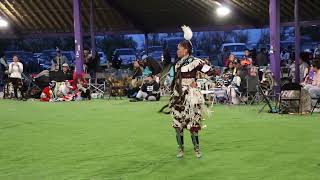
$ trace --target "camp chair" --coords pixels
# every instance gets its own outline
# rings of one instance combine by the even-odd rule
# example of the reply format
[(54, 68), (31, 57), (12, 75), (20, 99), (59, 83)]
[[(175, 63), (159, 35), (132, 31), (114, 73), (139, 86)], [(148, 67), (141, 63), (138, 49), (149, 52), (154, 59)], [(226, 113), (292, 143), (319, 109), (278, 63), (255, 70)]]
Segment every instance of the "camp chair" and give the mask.
[(257, 76), (247, 76), (246, 80), (247, 86), (246, 90), (247, 104), (259, 103), (259, 95), (257, 87), (258, 87), (259, 83), (259, 77)]
[(90, 78), (92, 77), (88, 74), (85, 75), (86, 79), (88, 79), (88, 83), (90, 91), (93, 92), (100, 93), (104, 95), (106, 91), (106, 79), (104, 73), (98, 72), (96, 74), (96, 78)]
[(312, 98), (312, 100), (316, 100), (316, 102), (312, 107), (311, 114), (313, 114), (313, 113), (316, 108), (320, 108), (320, 97), (316, 99), (314, 98)]
[(286, 67), (282, 67), (281, 70), (281, 78), (286, 78), (290, 77), (291, 69), (292, 68)]
[(41, 93), (42, 89), (39, 85), (38, 87), (38, 85), (35, 81), (34, 79), (29, 76), (25, 75), (27, 74), (22, 73), (23, 83), (24, 88), (25, 86), (25, 91), (26, 97), (30, 97), (33, 94), (32, 91), (40, 91)]
[[(294, 112), (298, 112), (300, 115), (302, 112), (301, 103), (302, 91), (302, 87), (300, 84), (294, 83), (288, 83), (286, 84), (285, 84), (281, 87), (279, 105), (279, 112), (282, 113), (291, 113), (293, 112), (289, 109), (292, 108), (296, 109), (295, 110)], [(298, 93), (299, 94), (293, 97), (289, 97), (295, 92), (296, 92)], [(295, 107), (291, 107), (295, 105), (291, 102), (298, 102), (298, 105)]]

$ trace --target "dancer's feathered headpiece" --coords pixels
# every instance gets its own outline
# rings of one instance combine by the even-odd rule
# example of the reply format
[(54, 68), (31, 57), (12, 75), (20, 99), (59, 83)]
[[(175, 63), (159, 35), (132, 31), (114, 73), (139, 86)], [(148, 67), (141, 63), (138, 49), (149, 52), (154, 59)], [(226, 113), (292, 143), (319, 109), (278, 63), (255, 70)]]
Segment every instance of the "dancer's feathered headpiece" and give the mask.
[(184, 25), (181, 27), (184, 33), (184, 37), (187, 41), (191, 41), (192, 37), (193, 37), (193, 33), (190, 27), (185, 25)]
[(185, 25), (184, 25), (180, 28), (183, 30), (184, 34), (184, 39), (189, 43), (190, 49), (190, 53), (192, 53), (193, 46), (191, 40), (193, 36), (193, 33), (190, 27)]

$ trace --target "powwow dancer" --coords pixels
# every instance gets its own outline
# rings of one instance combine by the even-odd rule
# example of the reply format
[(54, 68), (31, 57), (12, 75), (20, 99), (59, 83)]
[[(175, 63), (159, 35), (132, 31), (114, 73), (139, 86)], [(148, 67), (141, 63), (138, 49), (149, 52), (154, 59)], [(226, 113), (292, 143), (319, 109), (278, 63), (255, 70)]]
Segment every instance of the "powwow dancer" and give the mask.
[(201, 157), (198, 132), (201, 130), (201, 122), (203, 118), (202, 116), (205, 109), (204, 102), (204, 98), (197, 86), (196, 81), (196, 75), (198, 71), (209, 74), (211, 72), (211, 67), (205, 64), (203, 60), (196, 58), (192, 56), (192, 46), (191, 39), (193, 34), (190, 28), (186, 26), (182, 26), (182, 30), (184, 31), (184, 36), (185, 40), (179, 43), (177, 53), (178, 59), (174, 67), (175, 74), (174, 79), (172, 83), (172, 92), (169, 104), (169, 106), (173, 120), (172, 126), (176, 132), (176, 138), (178, 145), (178, 152), (177, 157), (181, 159), (184, 155), (184, 140), (183, 133), (184, 129), (190, 130), (192, 142), (194, 146), (194, 150), (197, 158)]

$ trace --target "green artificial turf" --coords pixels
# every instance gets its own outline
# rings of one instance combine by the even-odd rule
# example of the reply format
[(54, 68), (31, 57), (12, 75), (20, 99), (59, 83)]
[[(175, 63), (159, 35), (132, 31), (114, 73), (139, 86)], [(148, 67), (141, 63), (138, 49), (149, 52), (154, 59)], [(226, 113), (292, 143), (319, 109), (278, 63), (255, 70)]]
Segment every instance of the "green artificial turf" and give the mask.
[(320, 180), (320, 114), (308, 115), (283, 115), (264, 113), (258, 114), (259, 106), (230, 106), (218, 105), (214, 107), (213, 119), (205, 121), (208, 127), (200, 132), (200, 141), (203, 154), (202, 159), (196, 159), (193, 152), (189, 133), (185, 132), (186, 151), (183, 160), (175, 157), (177, 149), (174, 130), (172, 129), (170, 116), (156, 113), (167, 101), (129, 103), (128, 100), (98, 100), (87, 102), (53, 103), (29, 102), (21, 102), (0, 100), (0, 179), (29, 179), (33, 180), (52, 179), (136, 179), (143, 180), (163, 179), (172, 180), (177, 179), (240, 180), (257, 179), (298, 180)]

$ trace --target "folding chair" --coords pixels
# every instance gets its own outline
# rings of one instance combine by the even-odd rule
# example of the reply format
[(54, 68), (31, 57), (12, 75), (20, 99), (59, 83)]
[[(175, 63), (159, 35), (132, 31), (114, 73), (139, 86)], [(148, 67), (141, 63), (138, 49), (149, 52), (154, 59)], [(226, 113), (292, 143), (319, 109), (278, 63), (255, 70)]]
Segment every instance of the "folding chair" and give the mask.
[(258, 100), (259, 94), (257, 88), (257, 87), (259, 84), (259, 77), (257, 76), (251, 76), (247, 75), (241, 84), (241, 86), (239, 87), (234, 87), (234, 89), (236, 93), (236, 95), (243, 104), (251, 104), (255, 102), (257, 103), (260, 101)]
[(313, 106), (311, 112), (311, 116), (316, 108), (320, 108), (320, 97), (316, 99), (314, 98), (311, 99), (313, 100), (317, 100), (315, 104)]
[(290, 77), (291, 69), (290, 67), (282, 67), (281, 70), (281, 78), (286, 78)]
[(259, 84), (259, 77), (257, 76), (247, 76), (246, 81), (247, 86), (246, 91), (247, 100), (247, 104), (259, 103), (259, 94), (257, 88)]
[(22, 72), (23, 82), (27, 87), (26, 91), (26, 95), (29, 96), (30, 96), (32, 88), (33, 89), (38, 90), (38, 91), (42, 91), (42, 89), (35, 83), (34, 79), (33, 79), (30, 77), (29, 77), (23, 73)]
[(217, 102), (217, 90), (224, 90), (221, 88), (210, 88), (210, 87), (213, 82), (211, 80), (204, 78), (202, 79), (197, 79), (197, 84), (200, 89), (202, 94), (205, 98), (206, 100), (210, 98), (208, 97), (212, 97), (213, 98), (211, 102), (211, 106), (213, 106), (213, 103), (216, 102)]
[(232, 104), (232, 97), (231, 93), (233, 93), (230, 91), (234, 90), (236, 97), (236, 98), (240, 100), (240, 104), (247, 104), (246, 100), (244, 96), (246, 93), (245, 94), (245, 89), (242, 90), (244, 91), (240, 91), (239, 87), (234, 86), (230, 86), (230, 90), (228, 95), (229, 103)]
[(265, 104), (263, 106), (259, 111), (260, 114), (268, 104), (269, 110), (269, 112), (272, 113), (278, 113), (278, 109), (276, 108), (277, 106), (277, 101), (275, 107), (272, 107), (271, 103), (272, 101), (271, 97), (272, 98), (275, 96), (270, 96), (265, 94), (265, 92), (263, 92), (263, 90), (260, 85), (258, 86), (257, 87), (258, 91), (260, 94), (262, 98), (262, 100)]
[(88, 84), (91, 92), (97, 92), (103, 94), (104, 97), (106, 90), (106, 79), (104, 73), (96, 73), (96, 78), (90, 78), (92, 77), (88, 74), (85, 75), (87, 76), (85, 76), (89, 83)]
[[(294, 83), (286, 83), (288, 84), (284, 84), (281, 88), (279, 104), (279, 112), (282, 113), (294, 113), (294, 112), (290, 112), (290, 109), (288, 109), (293, 107), (289, 107), (295, 105), (291, 102), (298, 102), (298, 106), (294, 107), (296, 110), (295, 112), (298, 112), (300, 115), (302, 112), (301, 103), (302, 91), (302, 87), (300, 84)], [(294, 91), (298, 92), (298, 93), (297, 97), (288, 97), (291, 95), (295, 92)], [(291, 91), (291, 94), (290, 93)]]

